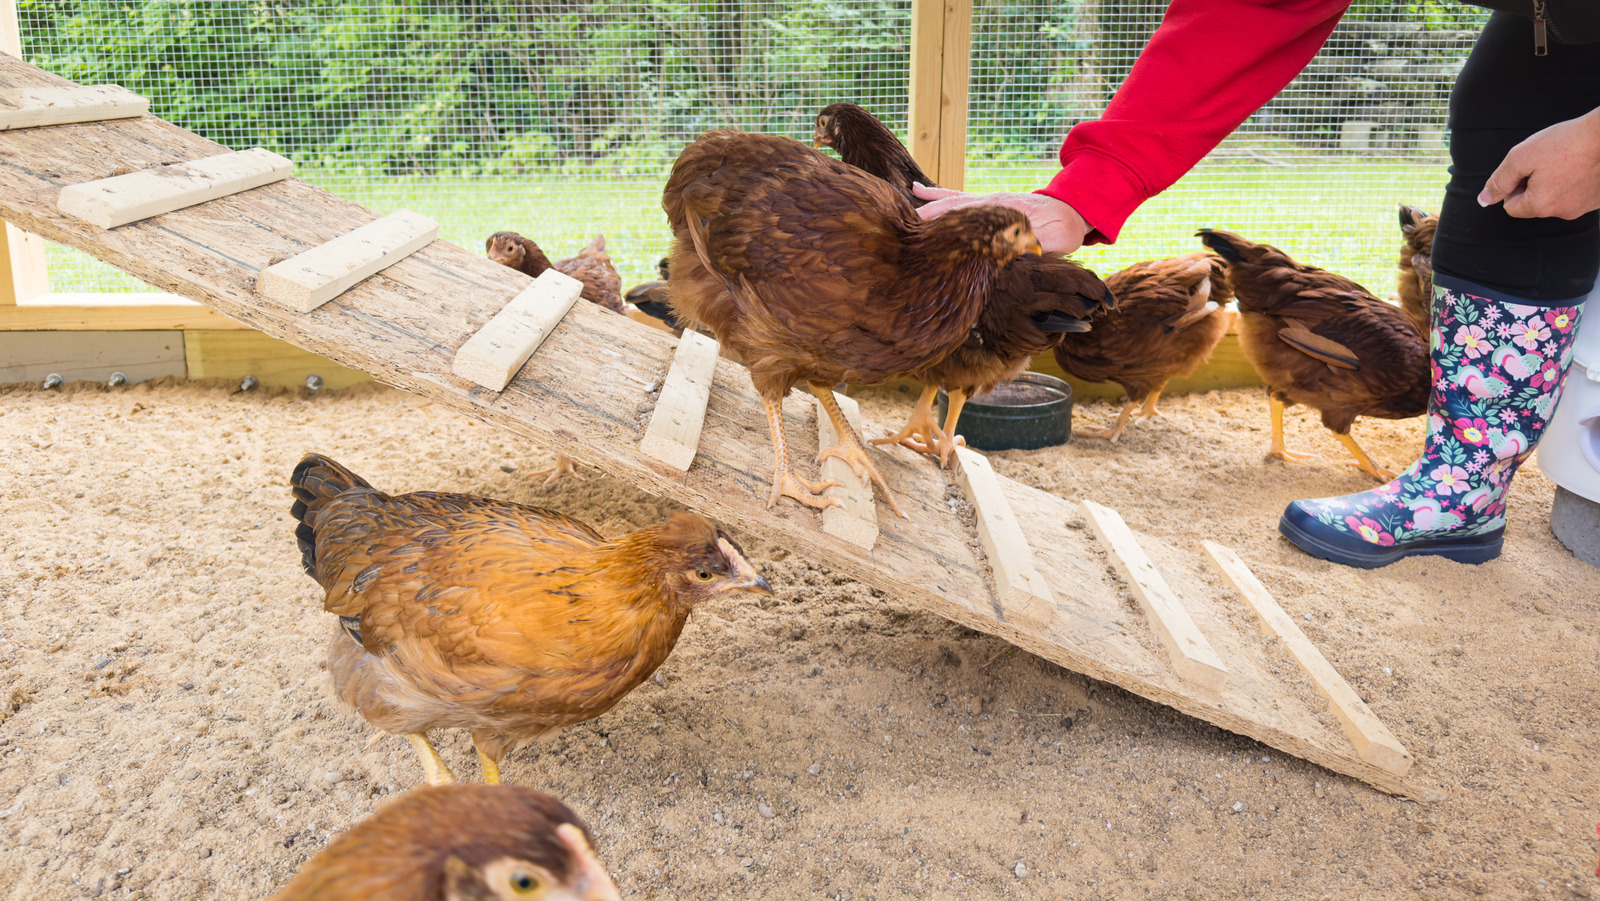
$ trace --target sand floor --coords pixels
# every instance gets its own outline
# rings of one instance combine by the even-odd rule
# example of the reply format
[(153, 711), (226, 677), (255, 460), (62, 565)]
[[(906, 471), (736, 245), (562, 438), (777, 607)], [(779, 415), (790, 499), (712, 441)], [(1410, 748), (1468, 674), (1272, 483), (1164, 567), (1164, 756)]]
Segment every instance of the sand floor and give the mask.
[[(720, 601), (699, 609), (661, 673), (605, 716), (507, 760), (506, 780), (554, 792), (589, 820), (625, 897), (662, 899), (1572, 898), (1598, 895), (1600, 573), (1574, 559), (1547, 531), (1552, 485), (1530, 465), (1519, 478), (1505, 556), (1481, 567), (1413, 560), (1371, 573), (1309, 559), (1277, 537), (1273, 525), (1287, 500), (1369, 487), (1307, 411), (1292, 413), (1291, 447), (1325, 453), (1330, 462), (1305, 468), (1264, 461), (1266, 408), (1258, 391), (1164, 398), (1166, 418), (1134, 429), (1118, 447), (1081, 440), (1053, 450), (995, 454), (1001, 473), (1072, 499), (1087, 491), (1144, 531), (1186, 540), (1213, 536), (1239, 549), (1309, 634), (1418, 757), (1415, 771), (1442, 799), (1406, 802), (1067, 670), (903, 604), (754, 539), (743, 543), (777, 588), (777, 599)], [(549, 455), (452, 411), (376, 386), (313, 395), (165, 381), (124, 388), (0, 386), (0, 898), (260, 898), (271, 894), (333, 835), (422, 778), (408, 744), (376, 733), (332, 698), (322, 658), (334, 622), (298, 563), (285, 479), (304, 451), (326, 452), (387, 490), (451, 489), (555, 507), (614, 535), (662, 518), (672, 507), (601, 474), (544, 489), (528, 477)], [(1421, 420), (1358, 423), (1355, 433), (1379, 461), (1396, 468), (1411, 460)], [(910, 397), (881, 391), (862, 397), (867, 418), (890, 420), (910, 409)], [(440, 747), (462, 775), (477, 776), (466, 736), (448, 735)], [(1114, 406), (1081, 405), (1079, 422), (1108, 422)]]

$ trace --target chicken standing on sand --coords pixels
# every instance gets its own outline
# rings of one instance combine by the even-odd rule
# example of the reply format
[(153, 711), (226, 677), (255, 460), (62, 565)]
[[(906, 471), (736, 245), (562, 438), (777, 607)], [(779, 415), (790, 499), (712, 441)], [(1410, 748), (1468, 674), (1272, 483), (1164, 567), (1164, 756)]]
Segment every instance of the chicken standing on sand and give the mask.
[(700, 516), (677, 512), (664, 522), (609, 541), (581, 522), (548, 510), (468, 495), (433, 492), (389, 496), (325, 456), (309, 455), (290, 476), (303, 566), (325, 591), (324, 609), (341, 619), (330, 646), (329, 665), (336, 694), (379, 729), (411, 740), (433, 785), (455, 780), (425, 734), (432, 728), (470, 729), (488, 783), (499, 783), (499, 763), (507, 752), (570, 725), (600, 716), (651, 675), (669, 655), (695, 605), (733, 590), (772, 594), (734, 541)]
[(839, 498), (819, 496), (833, 481), (808, 482), (795, 475), (785, 441), (781, 401), (794, 386), (806, 385), (829, 415), (841, 441), (818, 456), (843, 458), (859, 476), (875, 481), (896, 513), (903, 515), (883, 477), (839, 409), (832, 390), (840, 382), (871, 386), (916, 373), (941, 361), (968, 338), (1007, 263), (1040, 249), (1024, 214), (999, 207), (976, 207), (926, 222), (885, 182), (791, 139), (725, 130), (709, 132), (684, 150), (675, 163), (662, 200), (676, 239), (670, 260), (671, 302), (678, 319), (705, 327), (743, 360), (766, 409), (777, 459), (770, 504), (785, 496), (817, 508), (839, 505)]

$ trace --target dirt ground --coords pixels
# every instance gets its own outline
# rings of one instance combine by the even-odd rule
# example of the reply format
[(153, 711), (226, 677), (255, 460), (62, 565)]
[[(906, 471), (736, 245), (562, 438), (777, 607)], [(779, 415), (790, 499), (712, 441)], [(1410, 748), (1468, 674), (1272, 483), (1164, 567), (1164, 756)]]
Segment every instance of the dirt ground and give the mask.
[[(1275, 535), (1275, 520), (1287, 500), (1369, 487), (1308, 412), (1292, 413), (1290, 446), (1325, 453), (1329, 462), (1306, 468), (1265, 461), (1266, 400), (1256, 391), (1164, 398), (1165, 418), (1135, 429), (1116, 447), (1084, 440), (1051, 450), (995, 454), (999, 472), (1072, 499), (1088, 491), (1139, 529), (1176, 538), (1216, 537), (1240, 550), (1313, 639), (1417, 756), (1416, 776), (1438, 800), (1407, 802), (1015, 650), (751, 539), (743, 543), (777, 588), (777, 599), (732, 599), (700, 608), (662, 672), (605, 716), (507, 760), (506, 780), (554, 792), (589, 820), (624, 896), (655, 899), (1586, 898), (1597, 896), (1596, 823), (1600, 820), (1599, 573), (1571, 557), (1546, 528), (1553, 487), (1532, 465), (1519, 476), (1505, 556), (1480, 567), (1417, 559), (1369, 573), (1311, 560)], [(449, 489), (553, 506), (615, 534), (661, 519), (671, 506), (601, 474), (543, 489), (529, 476), (549, 455), (456, 413), (389, 389), (235, 394), (231, 385), (162, 381), (120, 389), (0, 387), (0, 895), (7, 899), (260, 898), (271, 894), (333, 835), (422, 779), (408, 744), (376, 733), (332, 698), (322, 657), (334, 624), (298, 563), (285, 479), (304, 451), (324, 451), (388, 490)], [(1421, 423), (1360, 422), (1355, 433), (1379, 461), (1397, 468), (1410, 460)], [(862, 399), (867, 417), (889, 421), (909, 410), (910, 398), (883, 391)], [(440, 748), (462, 776), (478, 775), (465, 735), (447, 735)], [(1113, 405), (1080, 405), (1079, 422), (1108, 422)]]

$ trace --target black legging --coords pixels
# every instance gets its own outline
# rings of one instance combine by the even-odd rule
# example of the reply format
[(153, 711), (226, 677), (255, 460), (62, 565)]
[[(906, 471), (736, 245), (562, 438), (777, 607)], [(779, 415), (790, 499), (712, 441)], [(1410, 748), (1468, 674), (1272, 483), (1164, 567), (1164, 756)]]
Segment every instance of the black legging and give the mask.
[(1579, 117), (1600, 106), (1600, 44), (1568, 45), (1551, 42), (1547, 56), (1535, 57), (1532, 21), (1507, 13), (1494, 13), (1478, 40), (1451, 94), (1449, 118), (1452, 167), (1433, 251), (1435, 269), (1513, 297), (1546, 304), (1571, 301), (1592, 291), (1600, 268), (1600, 212), (1591, 212), (1573, 221), (1551, 218), (1519, 219), (1507, 215), (1501, 203), (1482, 209), (1475, 199), (1509, 150), (1531, 134), (1555, 123)]

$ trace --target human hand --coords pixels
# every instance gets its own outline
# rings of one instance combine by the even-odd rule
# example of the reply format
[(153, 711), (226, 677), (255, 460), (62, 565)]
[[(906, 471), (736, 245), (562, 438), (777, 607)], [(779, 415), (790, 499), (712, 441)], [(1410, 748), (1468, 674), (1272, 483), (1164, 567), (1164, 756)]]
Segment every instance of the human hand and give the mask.
[(971, 194), (951, 189), (914, 185), (913, 192), (921, 199), (933, 201), (919, 208), (918, 212), (922, 219), (930, 219), (950, 210), (977, 205), (999, 205), (1018, 210), (1028, 216), (1035, 235), (1046, 253), (1069, 253), (1078, 249), (1091, 228), (1071, 205), (1047, 195), (1028, 193), (997, 193), (985, 195)]
[(1506, 213), (1517, 218), (1549, 217), (1571, 220), (1600, 208), (1600, 108), (1586, 115), (1548, 127), (1530, 136), (1512, 149), (1491, 176), (1477, 199), (1482, 207), (1503, 201)]

